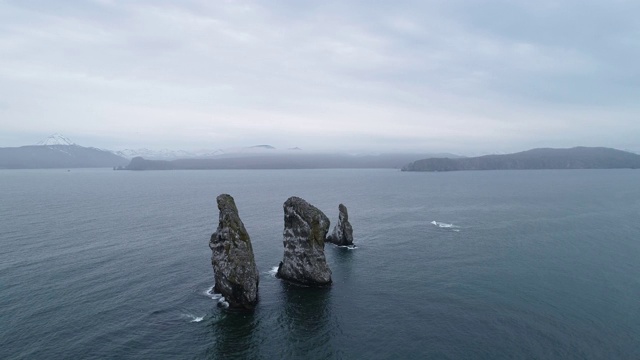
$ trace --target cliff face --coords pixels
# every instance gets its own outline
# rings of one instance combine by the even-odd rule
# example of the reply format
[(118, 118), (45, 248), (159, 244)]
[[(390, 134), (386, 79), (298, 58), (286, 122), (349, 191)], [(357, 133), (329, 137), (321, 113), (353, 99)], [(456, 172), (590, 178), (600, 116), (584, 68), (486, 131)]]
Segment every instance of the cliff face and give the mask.
[(324, 250), (324, 241), (330, 225), (329, 220), (324, 213), (304, 200), (298, 197), (291, 197), (284, 204), (284, 228), (283, 235), (284, 255), (277, 272), (277, 277), (299, 284), (309, 286), (325, 286), (331, 283), (331, 271), (327, 265)]
[(352, 245), (353, 243), (353, 230), (351, 225), (348, 219), (348, 213), (347, 208), (343, 204), (339, 204), (339, 218), (338, 222), (335, 226), (331, 234), (326, 240), (337, 245), (343, 246)]
[(216, 232), (212, 234), (209, 245), (212, 251), (212, 263), (215, 279), (214, 291), (223, 295), (231, 308), (242, 309), (253, 309), (257, 303), (259, 276), (255, 261), (250, 238), (239, 216), (234, 200), (230, 195), (224, 194), (217, 197), (217, 203), (219, 211), (219, 222)]
[(640, 155), (609, 148), (585, 147), (576, 147), (568, 149), (535, 149), (512, 154), (498, 155), (489, 155), (477, 157), (452, 159), (448, 158), (432, 158), (415, 161), (403, 167), (402, 171), (444, 171), (467, 170), (513, 170), (536, 169), (589, 169), (640, 168)]

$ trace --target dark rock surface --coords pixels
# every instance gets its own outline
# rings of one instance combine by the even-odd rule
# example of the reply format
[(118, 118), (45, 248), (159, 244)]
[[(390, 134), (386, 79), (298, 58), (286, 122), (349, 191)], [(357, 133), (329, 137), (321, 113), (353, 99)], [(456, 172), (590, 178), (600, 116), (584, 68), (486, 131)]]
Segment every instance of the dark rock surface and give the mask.
[(219, 224), (216, 232), (212, 234), (209, 246), (212, 251), (212, 263), (215, 279), (214, 291), (223, 295), (231, 308), (236, 309), (253, 309), (258, 299), (258, 291), (259, 275), (255, 261), (250, 238), (240, 218), (233, 198), (227, 194), (217, 196), (217, 203), (219, 211)]
[(299, 284), (309, 286), (324, 286), (331, 284), (331, 271), (327, 265), (324, 250), (324, 243), (330, 224), (329, 220), (324, 213), (304, 200), (298, 197), (290, 197), (284, 204), (284, 230), (283, 235), (284, 255), (277, 272), (277, 277)]
[(348, 213), (347, 208), (343, 204), (339, 204), (339, 218), (338, 222), (335, 226), (331, 234), (326, 240), (337, 245), (343, 246), (352, 245), (353, 243), (353, 230), (351, 225), (348, 219)]

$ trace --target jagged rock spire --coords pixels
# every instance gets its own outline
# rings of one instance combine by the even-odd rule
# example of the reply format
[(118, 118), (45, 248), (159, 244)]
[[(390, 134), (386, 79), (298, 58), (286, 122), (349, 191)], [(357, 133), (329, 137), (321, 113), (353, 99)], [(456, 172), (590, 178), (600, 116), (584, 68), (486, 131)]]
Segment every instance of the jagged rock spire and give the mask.
[(223, 295), (231, 308), (238, 309), (253, 309), (257, 303), (259, 276), (255, 261), (250, 238), (241, 220), (233, 197), (227, 194), (222, 194), (217, 197), (217, 203), (219, 211), (219, 222), (216, 232), (212, 234), (209, 244), (212, 251), (212, 263), (215, 279), (214, 291)]

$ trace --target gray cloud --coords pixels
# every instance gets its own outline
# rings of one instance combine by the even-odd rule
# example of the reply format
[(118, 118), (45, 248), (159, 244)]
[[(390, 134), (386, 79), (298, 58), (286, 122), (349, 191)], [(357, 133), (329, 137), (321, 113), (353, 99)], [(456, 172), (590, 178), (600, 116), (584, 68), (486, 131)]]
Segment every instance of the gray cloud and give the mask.
[(43, 1), (0, 1), (0, 142), (5, 146), (29, 143), (49, 133), (60, 132), (83, 144), (107, 147), (133, 147), (216, 148), (268, 143), (278, 147), (298, 146), (317, 150), (390, 151), (425, 150), (473, 152), (518, 150), (534, 146), (600, 145), (639, 150), (640, 124), (637, 120), (640, 70), (635, 60), (640, 56), (640, 28), (633, 16), (640, 8), (632, 1), (539, 1), (403, 1), (382, 5), (361, 1), (296, 2), (188, 1)]

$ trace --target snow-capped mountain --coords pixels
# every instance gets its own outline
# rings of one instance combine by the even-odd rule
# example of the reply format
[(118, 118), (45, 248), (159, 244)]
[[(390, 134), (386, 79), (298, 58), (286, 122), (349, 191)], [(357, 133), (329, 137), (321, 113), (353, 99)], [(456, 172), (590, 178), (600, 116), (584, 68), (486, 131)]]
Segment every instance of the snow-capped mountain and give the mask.
[(90, 147), (84, 147), (76, 144), (66, 137), (56, 133), (38, 142), (37, 145), (30, 145), (18, 147), (14, 147), (0, 148), (0, 168), (18, 169), (23, 168), (70, 168), (113, 167), (124, 166), (128, 163), (127, 159), (113, 154), (112, 152)]
[(42, 140), (37, 143), (36, 144), (36, 145), (43, 146), (66, 145), (76, 145), (76, 144), (66, 137), (60, 134), (56, 133), (55, 133)]

